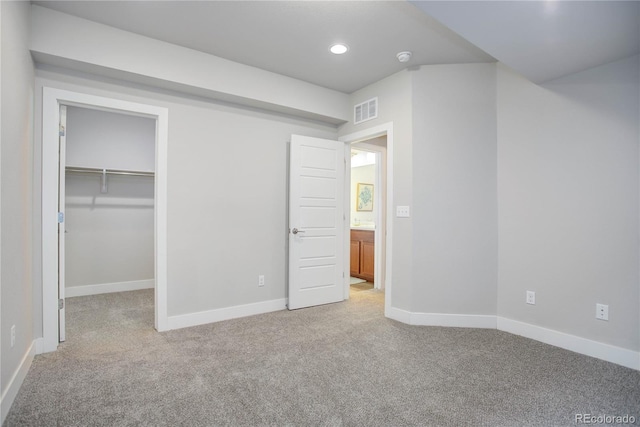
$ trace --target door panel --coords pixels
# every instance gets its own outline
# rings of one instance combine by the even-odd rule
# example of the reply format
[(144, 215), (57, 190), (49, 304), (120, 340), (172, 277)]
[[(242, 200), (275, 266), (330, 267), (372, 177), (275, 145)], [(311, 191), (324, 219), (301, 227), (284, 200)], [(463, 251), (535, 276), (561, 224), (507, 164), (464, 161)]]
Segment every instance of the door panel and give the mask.
[(312, 197), (318, 199), (334, 200), (336, 196), (336, 190), (334, 184), (335, 180), (330, 178), (306, 177), (301, 177), (301, 189), (303, 194), (307, 195), (307, 197)]
[(322, 237), (312, 237), (306, 238), (305, 244), (301, 246), (300, 260), (305, 260), (318, 259), (327, 257), (331, 258), (335, 256), (335, 251), (336, 241), (335, 237), (329, 236), (324, 236)]
[(320, 229), (331, 229), (336, 227), (336, 208), (314, 207), (300, 207), (300, 226), (305, 229), (313, 228)]
[(344, 144), (340, 142), (296, 135), (292, 135), (290, 156), (289, 211), (289, 309), (295, 309), (340, 301), (344, 300), (344, 262), (343, 258), (344, 226), (344, 195), (345, 155)]

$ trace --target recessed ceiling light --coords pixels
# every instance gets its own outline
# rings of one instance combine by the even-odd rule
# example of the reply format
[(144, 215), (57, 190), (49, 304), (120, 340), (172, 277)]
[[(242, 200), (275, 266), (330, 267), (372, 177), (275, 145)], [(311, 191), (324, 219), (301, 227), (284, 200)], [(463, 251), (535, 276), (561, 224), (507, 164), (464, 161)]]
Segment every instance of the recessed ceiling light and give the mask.
[(332, 45), (329, 49), (334, 54), (338, 55), (346, 53), (349, 49), (347, 45), (340, 43)]

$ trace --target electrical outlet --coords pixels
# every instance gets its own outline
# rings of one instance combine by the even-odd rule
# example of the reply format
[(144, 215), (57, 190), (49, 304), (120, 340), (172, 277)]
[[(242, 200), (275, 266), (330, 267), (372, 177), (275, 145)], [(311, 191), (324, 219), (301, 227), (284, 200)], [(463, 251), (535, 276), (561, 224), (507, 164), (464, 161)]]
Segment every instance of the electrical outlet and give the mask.
[(406, 218), (410, 217), (410, 207), (408, 206), (397, 206), (396, 216), (399, 217)]
[(533, 291), (527, 291), (526, 294), (526, 303), (528, 304), (535, 305), (535, 292)]
[(16, 329), (15, 325), (13, 325), (11, 326), (10, 335), (10, 342), (11, 348), (13, 348), (15, 344), (16, 333)]
[(608, 321), (608, 305), (598, 303), (597, 305), (596, 303), (596, 318), (602, 320)]
[(264, 275), (259, 275), (258, 284), (259, 287), (263, 287), (265, 284), (265, 279)]

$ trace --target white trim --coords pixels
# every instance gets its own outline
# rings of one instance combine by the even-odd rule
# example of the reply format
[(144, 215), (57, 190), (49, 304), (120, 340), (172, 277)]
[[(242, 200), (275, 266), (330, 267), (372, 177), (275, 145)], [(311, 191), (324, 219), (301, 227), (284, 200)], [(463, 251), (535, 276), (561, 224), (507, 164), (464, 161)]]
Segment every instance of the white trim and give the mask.
[(29, 348), (23, 357), (19, 366), (9, 381), (0, 398), (1, 414), (1, 423), (3, 424), (26, 376), (36, 353), (36, 341), (33, 341)]
[(636, 370), (640, 370), (640, 352), (622, 348), (534, 325), (502, 317), (490, 315), (463, 315), (455, 314), (415, 313), (393, 307), (385, 310), (385, 316), (409, 325), (476, 328), (495, 329), (524, 337), (547, 344), (630, 368)]
[(167, 225), (167, 214), (168, 198), (167, 179), (168, 151), (168, 109), (155, 106), (156, 118), (156, 144), (155, 199), (155, 317), (155, 327), (158, 332), (168, 330), (168, 274), (167, 270), (168, 260)]
[(497, 323), (496, 316), (490, 315), (473, 315), (455, 314), (433, 313), (425, 313), (413, 312), (393, 307), (385, 311), (385, 316), (392, 319), (411, 325), (418, 326), (432, 326), (455, 327), (468, 328), (491, 329), (496, 329)]
[(172, 330), (217, 322), (227, 320), (278, 311), (286, 309), (287, 299), (282, 299), (272, 300), (242, 305), (179, 315), (168, 317), (168, 329)]
[(431, 326), (458, 327), (463, 328), (496, 329), (497, 323), (495, 315), (475, 315), (457, 314), (435, 313), (410, 313), (410, 325)]
[(407, 324), (411, 324), (411, 317), (412, 313), (408, 311), (401, 309), (393, 307), (388, 307), (390, 308), (385, 307), (385, 317)]
[[(394, 166), (393, 149), (394, 145), (393, 122), (388, 122), (377, 126), (353, 133), (339, 137), (338, 140), (347, 143), (346, 149), (350, 148), (350, 144), (386, 135), (387, 139), (386, 162), (386, 176), (387, 180), (386, 185), (386, 240), (385, 257), (386, 261), (385, 266), (384, 288), (385, 294), (385, 316), (392, 318), (395, 309), (392, 306), (392, 292), (393, 238), (393, 219), (390, 214), (393, 212), (393, 182)], [(349, 271), (350, 263), (348, 257), (345, 266), (345, 299), (348, 299), (349, 285)], [(347, 238), (345, 245), (349, 245), (350, 241)], [(346, 250), (345, 255), (347, 258), (350, 252)], [(349, 224), (344, 224), (348, 231)], [(347, 199), (347, 207), (351, 201)]]
[(67, 298), (72, 297), (92, 295), (139, 290), (154, 288), (155, 286), (155, 282), (152, 278), (148, 280), (142, 280), (122, 282), (77, 286), (67, 286), (65, 290)]
[(42, 225), (43, 337), (44, 341), (43, 352), (55, 351), (59, 342), (58, 319), (58, 280), (57, 215), (58, 193), (57, 185), (58, 161), (58, 139), (59, 105), (73, 105), (89, 108), (120, 112), (154, 118), (156, 119), (156, 155), (155, 188), (156, 205), (155, 214), (155, 275), (156, 281), (155, 304), (155, 326), (158, 331), (167, 330), (167, 159), (168, 137), (168, 109), (166, 108), (47, 87), (43, 87), (42, 151)]
[(344, 230), (343, 253), (344, 257), (343, 272), (344, 284), (343, 293), (343, 297), (345, 301), (349, 299), (350, 295), (350, 278), (351, 274), (350, 269), (350, 238), (351, 232), (350, 228), (351, 218), (351, 203), (350, 199), (351, 191), (351, 179), (350, 154), (351, 148), (349, 143), (345, 143), (344, 148), (345, 166), (343, 199), (344, 207), (344, 217), (343, 226)]
[(518, 335), (578, 353), (593, 357), (630, 368), (636, 370), (640, 370), (640, 352), (626, 349), (553, 330), (502, 317), (497, 317), (497, 329), (506, 332)]
[(42, 338), (38, 338), (34, 340), (35, 346), (35, 353), (36, 355), (45, 353), (44, 352), (44, 339)]

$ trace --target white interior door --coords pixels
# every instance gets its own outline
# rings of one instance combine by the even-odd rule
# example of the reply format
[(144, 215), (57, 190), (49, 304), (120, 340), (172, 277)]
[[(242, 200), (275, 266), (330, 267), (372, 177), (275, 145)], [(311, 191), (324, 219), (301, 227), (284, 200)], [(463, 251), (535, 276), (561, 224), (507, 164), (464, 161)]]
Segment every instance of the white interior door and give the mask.
[(59, 332), (59, 341), (64, 342), (66, 338), (65, 331), (65, 217), (65, 176), (66, 154), (66, 106), (60, 105), (60, 112), (59, 151), (59, 166), (58, 189), (59, 200), (58, 201), (58, 286), (59, 308), (58, 312)]
[(290, 157), (289, 228), (289, 309), (294, 309), (342, 301), (344, 297), (344, 214), (344, 182), (346, 164), (344, 143), (340, 142), (296, 135), (292, 135)]

